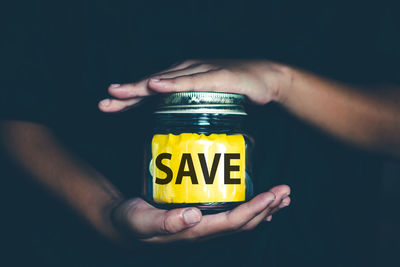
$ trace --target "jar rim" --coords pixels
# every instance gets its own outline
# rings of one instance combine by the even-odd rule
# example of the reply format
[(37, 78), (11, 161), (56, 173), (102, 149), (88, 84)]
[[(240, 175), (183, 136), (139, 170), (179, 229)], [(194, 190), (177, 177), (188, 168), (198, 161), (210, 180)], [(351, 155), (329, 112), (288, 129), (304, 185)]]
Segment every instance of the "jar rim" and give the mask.
[(160, 101), (158, 109), (154, 112), (157, 114), (162, 113), (205, 113), (222, 114), (243, 115), (247, 115), (243, 105), (246, 98), (244, 95), (240, 94), (220, 92), (194, 92), (191, 91), (187, 92), (179, 92), (160, 95)]

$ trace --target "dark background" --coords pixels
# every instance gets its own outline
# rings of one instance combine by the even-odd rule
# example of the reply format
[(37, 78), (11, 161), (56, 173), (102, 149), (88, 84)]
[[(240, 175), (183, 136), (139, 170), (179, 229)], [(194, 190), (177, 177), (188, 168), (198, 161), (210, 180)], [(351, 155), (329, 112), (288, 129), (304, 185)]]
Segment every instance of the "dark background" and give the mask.
[[(50, 126), (69, 149), (93, 165), (130, 197), (140, 194), (143, 149), (142, 144), (151, 126), (149, 116), (153, 107), (146, 104), (125, 113), (106, 115), (97, 111), (97, 102), (106, 96), (106, 88), (111, 83), (131, 82), (167, 67), (173, 63), (188, 58), (255, 58), (268, 59), (292, 65), (343, 82), (359, 85), (399, 82), (400, 34), (398, 4), (394, 1), (112, 1), (12, 1), (2, 8), (4, 29), (2, 40), (2, 75), (1, 116), (5, 118), (32, 121)], [(275, 104), (262, 107), (248, 106), (249, 118), (247, 127), (257, 141), (255, 166), (258, 192), (277, 184), (286, 183), (292, 187), (292, 205), (275, 216), (272, 223), (261, 226), (254, 231), (199, 244), (177, 244), (166, 246), (144, 246), (133, 254), (123, 251), (103, 240), (62, 203), (37, 187), (23, 171), (1, 154), (2, 228), (3, 266), (39, 265), (44, 266), (157, 266), (222, 265), (245, 266), (398, 266), (400, 214), (398, 210), (400, 167), (396, 160), (363, 151), (340, 143), (294, 118)]]

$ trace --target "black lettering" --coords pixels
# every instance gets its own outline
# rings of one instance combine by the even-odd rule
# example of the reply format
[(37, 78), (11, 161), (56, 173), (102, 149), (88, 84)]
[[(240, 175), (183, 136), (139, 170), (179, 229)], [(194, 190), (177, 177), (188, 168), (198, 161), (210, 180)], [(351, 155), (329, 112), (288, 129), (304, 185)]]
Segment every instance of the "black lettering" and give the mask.
[[(183, 153), (182, 156), (178, 172), (175, 184), (181, 184), (183, 176), (188, 176), (191, 178), (192, 184), (198, 184), (198, 182), (194, 166), (192, 158), (190, 153)], [(186, 161), (188, 166), (188, 171), (185, 171)]]
[(216, 172), (219, 162), (221, 155), (221, 153), (216, 153), (214, 157), (210, 173), (209, 174), (208, 169), (204, 153), (199, 153), (198, 155), (204, 178), (206, 184), (213, 184), (215, 178)]
[(233, 159), (240, 159), (240, 153), (226, 153), (224, 156), (224, 183), (227, 184), (240, 184), (241, 182), (241, 178), (232, 178), (231, 179), (230, 172), (234, 171), (238, 171), (240, 170), (240, 166), (236, 165), (230, 165), (230, 160)]
[(163, 158), (164, 159), (168, 159), (171, 160), (172, 155), (169, 153), (162, 153), (158, 155), (156, 159), (156, 167), (162, 171), (166, 173), (166, 178), (162, 178), (156, 177), (156, 181), (155, 182), (162, 185), (170, 183), (173, 177), (173, 173), (171, 169), (167, 166), (162, 163)]

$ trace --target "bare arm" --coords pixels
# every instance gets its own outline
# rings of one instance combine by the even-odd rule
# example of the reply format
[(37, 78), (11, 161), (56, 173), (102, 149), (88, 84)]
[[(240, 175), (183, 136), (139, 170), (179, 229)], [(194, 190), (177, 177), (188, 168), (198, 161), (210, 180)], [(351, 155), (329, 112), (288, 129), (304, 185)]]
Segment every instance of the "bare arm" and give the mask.
[(357, 88), (318, 77), (312, 74), (296, 70), (291, 70), (292, 82), (290, 87), (282, 88), (280, 97), (277, 100), (287, 109), (302, 119), (347, 142), (352, 143), (367, 149), (400, 157), (400, 89), (393, 86), (386, 85), (382, 85), (377, 88)]
[(101, 233), (107, 237), (116, 240), (120, 236), (113, 226), (109, 214), (112, 208), (116, 206), (123, 198), (121, 194), (106, 178), (86, 164), (72, 155), (63, 148), (49, 129), (38, 124), (25, 122), (13, 121), (6, 121), (1, 124), (2, 134), (2, 141), (13, 158), (39, 183), (52, 193), (64, 201), (88, 221)]
[(111, 182), (83, 161), (78, 159), (59, 143), (57, 139), (47, 127), (38, 124), (18, 121), (3, 121), (0, 125), (0, 140), (10, 155), (39, 183), (60, 199), (64, 201), (90, 224), (101, 234), (114, 242), (131, 247), (134, 240), (153, 243), (159, 243), (183, 240), (196, 240), (251, 229), (255, 227), (273, 213), (290, 204), (289, 187), (284, 185), (275, 187), (267, 192), (260, 194), (247, 203), (243, 204), (231, 211), (212, 215), (203, 216), (197, 208), (184, 208), (169, 210), (163, 210), (155, 208), (140, 198), (127, 199), (113, 186)]
[(191, 90), (196, 91), (207, 91), (228, 92), (245, 94), (253, 102), (260, 105), (277, 101), (296, 116), (335, 137), (365, 149), (400, 157), (400, 88), (386, 85), (379, 86), (378, 90), (362, 89), (336, 82), (290, 67), (266, 61), (232, 60), (206, 61), (196, 61), (190, 60), (136, 83), (110, 86), (109, 93), (115, 98), (103, 100), (98, 107), (105, 112), (115, 112), (135, 104), (148, 94)]

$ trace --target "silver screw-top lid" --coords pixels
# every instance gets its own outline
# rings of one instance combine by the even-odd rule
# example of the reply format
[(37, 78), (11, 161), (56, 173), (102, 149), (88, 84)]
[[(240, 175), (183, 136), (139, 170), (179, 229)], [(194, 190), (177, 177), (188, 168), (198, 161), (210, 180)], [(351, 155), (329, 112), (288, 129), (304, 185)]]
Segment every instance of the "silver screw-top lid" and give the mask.
[(176, 93), (173, 93), (162, 95), (159, 108), (154, 113), (203, 113), (222, 114), (243, 115), (247, 115), (243, 106), (245, 99), (245, 95), (231, 93), (209, 92), (180, 92)]

